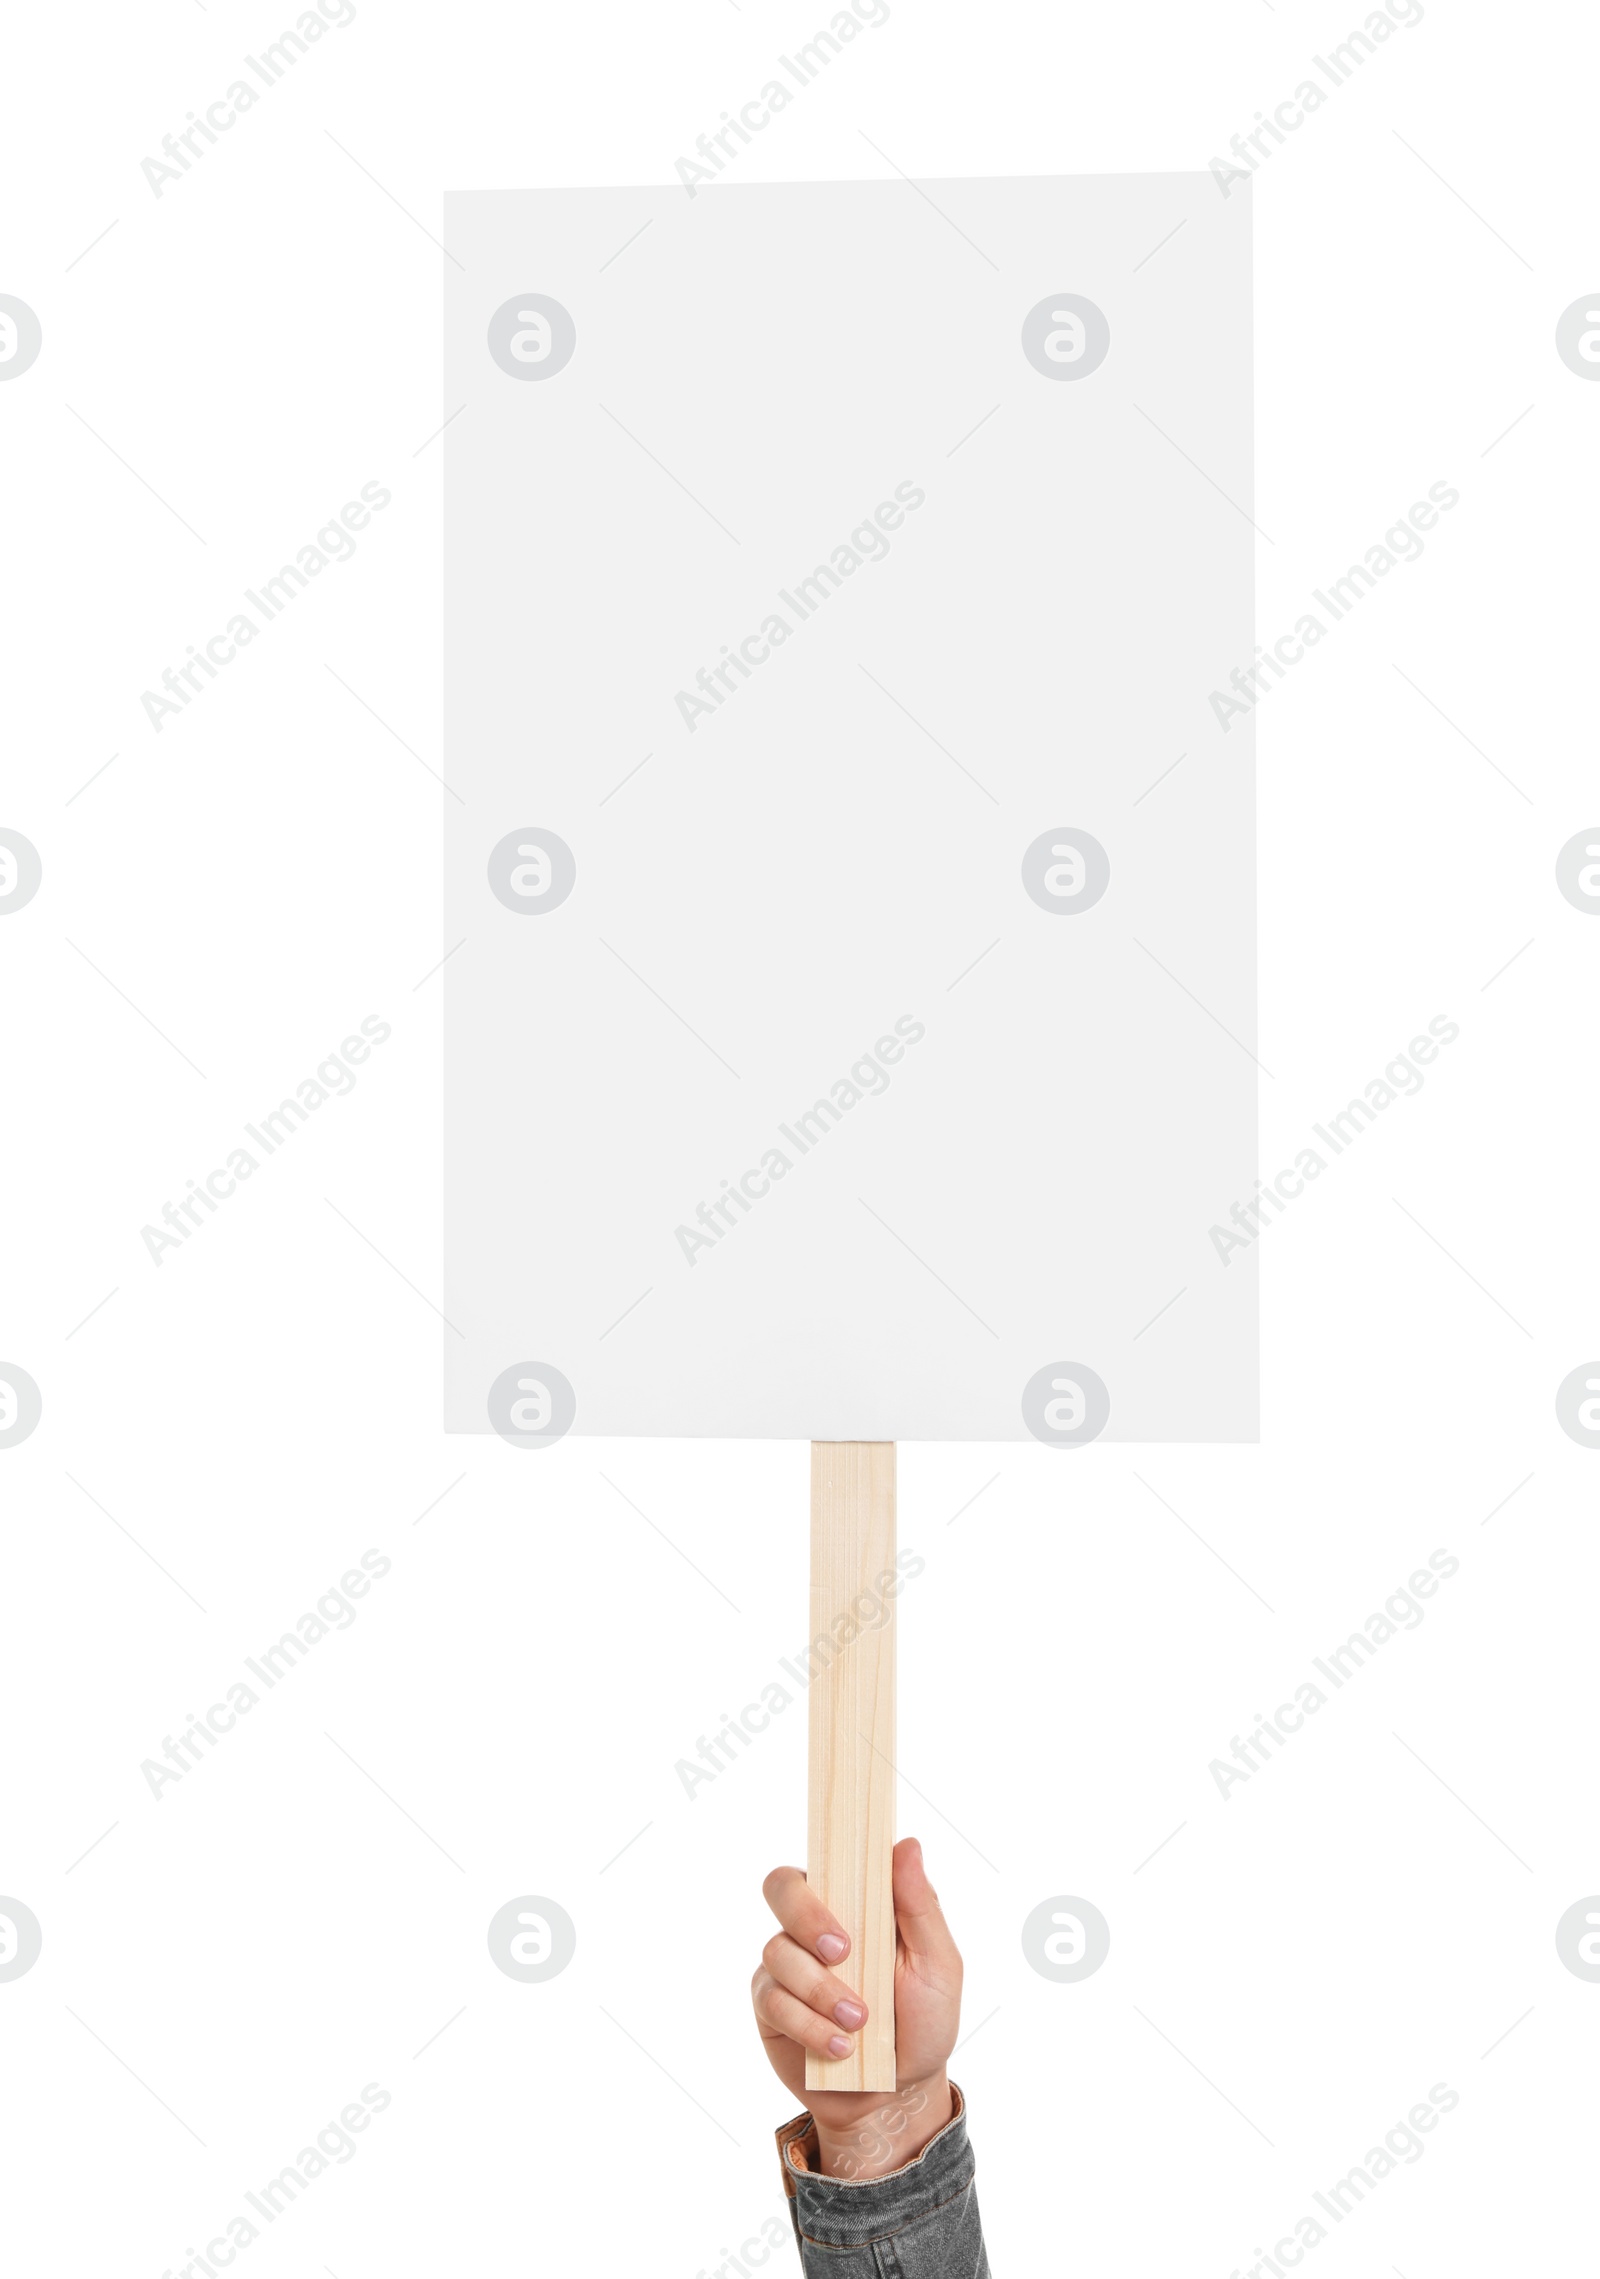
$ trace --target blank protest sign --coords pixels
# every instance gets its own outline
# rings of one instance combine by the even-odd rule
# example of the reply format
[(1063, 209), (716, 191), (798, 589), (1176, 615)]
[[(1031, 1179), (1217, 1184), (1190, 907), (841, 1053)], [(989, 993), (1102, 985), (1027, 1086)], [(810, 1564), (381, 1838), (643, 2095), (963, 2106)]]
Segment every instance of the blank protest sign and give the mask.
[(1208, 1230), (1255, 1193), (1254, 856), (1250, 721), (1209, 740), (1207, 693), (1253, 657), (1249, 201), (1219, 199), (1208, 174), (1104, 178), (465, 194), (447, 199), (446, 498), (446, 946), (446, 1334), (446, 1426), (489, 1432), (530, 1362), (544, 1369), (528, 1432), (842, 1439), (1250, 1439), (1258, 1413), (1255, 1247), (1219, 1259)]

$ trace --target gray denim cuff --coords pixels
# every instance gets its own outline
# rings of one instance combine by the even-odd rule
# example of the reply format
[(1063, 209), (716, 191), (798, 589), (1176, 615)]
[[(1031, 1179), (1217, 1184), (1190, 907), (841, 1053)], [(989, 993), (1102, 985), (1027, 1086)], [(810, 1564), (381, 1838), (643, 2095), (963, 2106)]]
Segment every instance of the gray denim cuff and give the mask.
[(873, 2179), (851, 2180), (818, 2174), (818, 2149), (811, 2114), (803, 2112), (776, 2133), (797, 2238), (801, 2243), (836, 2249), (862, 2247), (904, 2231), (957, 2200), (972, 2186), (975, 2165), (967, 2133), (964, 2098), (957, 2084), (951, 2083), (952, 2119), (903, 2167)]

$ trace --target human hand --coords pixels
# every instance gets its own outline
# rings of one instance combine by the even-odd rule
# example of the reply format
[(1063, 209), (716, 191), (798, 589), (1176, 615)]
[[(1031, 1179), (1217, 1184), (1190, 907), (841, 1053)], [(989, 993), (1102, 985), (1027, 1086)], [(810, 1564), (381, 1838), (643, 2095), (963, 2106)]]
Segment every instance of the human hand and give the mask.
[(882, 2175), (912, 2159), (949, 2119), (953, 2108), (945, 2067), (958, 2031), (963, 1964), (923, 1865), (920, 1842), (908, 1837), (894, 1846), (892, 1884), (898, 1936), (894, 1984), (897, 2085), (895, 2094), (805, 2090), (806, 2051), (834, 2058), (845, 2055), (868, 2013), (849, 1981), (834, 1974), (850, 1953), (848, 1936), (794, 1867), (778, 1867), (767, 1877), (762, 1891), (782, 1927), (767, 1944), (751, 1988), (758, 2029), (777, 2076), (809, 2109), (816, 2126), (824, 2173), (845, 2177)]

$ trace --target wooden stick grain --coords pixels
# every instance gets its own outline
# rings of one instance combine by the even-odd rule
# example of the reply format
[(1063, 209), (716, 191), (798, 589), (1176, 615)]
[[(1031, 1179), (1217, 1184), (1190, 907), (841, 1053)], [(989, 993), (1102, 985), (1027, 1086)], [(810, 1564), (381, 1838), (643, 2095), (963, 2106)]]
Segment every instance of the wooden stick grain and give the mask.
[(850, 1935), (851, 1952), (838, 1973), (859, 1992), (870, 2013), (849, 2057), (835, 2061), (807, 2053), (806, 2087), (890, 2092), (895, 2089), (894, 1990), (896, 1935), (892, 1890), (895, 1801), (895, 1602), (883, 1588), (895, 1572), (896, 1478), (895, 1443), (813, 1442), (811, 1472), (811, 1675), (809, 1697), (808, 1879)]

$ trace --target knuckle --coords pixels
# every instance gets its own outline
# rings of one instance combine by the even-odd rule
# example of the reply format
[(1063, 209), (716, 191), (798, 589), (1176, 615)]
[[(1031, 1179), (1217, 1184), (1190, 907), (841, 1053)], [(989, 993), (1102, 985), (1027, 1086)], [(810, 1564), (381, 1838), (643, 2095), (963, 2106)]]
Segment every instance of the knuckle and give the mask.
[(796, 1887), (803, 1891), (804, 1883), (799, 1871), (792, 1866), (784, 1865), (773, 1869), (763, 1884), (763, 1894), (769, 1906), (780, 1915), (793, 1907)]

